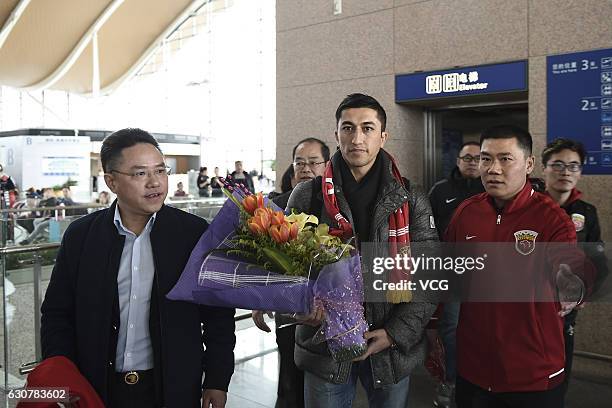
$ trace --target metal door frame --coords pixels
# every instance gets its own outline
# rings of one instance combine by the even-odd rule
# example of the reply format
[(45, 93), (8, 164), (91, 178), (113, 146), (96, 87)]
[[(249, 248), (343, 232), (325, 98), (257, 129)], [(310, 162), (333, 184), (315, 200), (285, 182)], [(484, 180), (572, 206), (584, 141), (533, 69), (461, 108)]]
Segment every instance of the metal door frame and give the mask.
[(488, 107), (500, 107), (514, 105), (528, 105), (528, 100), (519, 100), (515, 101), (496, 101), (473, 103), (462, 103), (431, 107), (423, 107), (424, 121), (424, 132), (423, 183), (428, 189), (444, 176), (438, 173), (436, 164), (441, 157), (441, 151), (437, 147), (441, 140), (442, 127), (441, 116), (442, 111), (457, 110), (469, 108)]

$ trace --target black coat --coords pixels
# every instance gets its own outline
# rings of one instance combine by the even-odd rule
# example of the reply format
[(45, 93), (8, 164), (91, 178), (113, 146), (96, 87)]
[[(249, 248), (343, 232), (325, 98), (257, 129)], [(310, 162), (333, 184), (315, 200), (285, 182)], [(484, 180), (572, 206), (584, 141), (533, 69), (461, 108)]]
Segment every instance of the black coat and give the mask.
[(286, 192), (282, 193), (269, 194), (271, 195), (267, 196), (277, 205), (284, 210), (285, 210), (286, 207), (290, 196), (293, 190), (292, 189)]
[(608, 262), (605, 252), (605, 246), (601, 238), (601, 234), (597, 211), (595, 206), (580, 199), (582, 195), (578, 190), (574, 189), (569, 199), (562, 208), (563, 208), (571, 219), (576, 228), (577, 242), (584, 243), (583, 249), (597, 270), (597, 276), (594, 285), (593, 294), (599, 289), (605, 280), (609, 273)]
[(429, 192), (429, 198), (439, 237), (442, 238), (456, 208), (466, 199), (474, 195), (484, 192), (484, 188), (480, 179), (468, 179), (461, 176), (458, 167), (455, 167), (449, 177), (436, 183)]
[[(415, 367), (422, 362), (426, 355), (425, 327), (436, 309), (439, 300), (437, 291), (429, 291), (428, 296), (407, 303), (395, 304), (377, 301), (364, 303), (365, 314), (370, 330), (384, 328), (397, 345), (394, 349), (388, 348), (370, 357), (372, 376), (376, 380), (373, 386), (376, 390), (396, 383), (410, 374)], [(436, 232), (431, 226), (430, 221), (431, 213), (428, 200), (424, 192), (405, 181), (405, 186), (401, 185), (392, 174), (391, 161), (382, 153), (382, 172), (376, 202), (372, 209), (369, 235), (371, 242), (388, 243), (389, 215), (405, 202), (409, 204), (410, 236), (411, 243), (432, 243), (438, 241)], [(318, 328), (300, 324), (296, 329), (296, 343), (294, 356), (297, 367), (331, 383), (342, 384), (348, 381), (352, 365), (351, 361), (339, 363), (332, 359), (326, 342), (322, 342), (317, 338)], [(294, 188), (286, 208), (318, 216), (320, 222), (330, 225), (337, 225), (336, 221), (328, 214), (323, 202), (321, 187), (321, 177), (300, 183)], [(334, 170), (334, 188), (339, 210), (351, 224), (355, 225), (351, 208), (344, 194), (344, 184), (339, 172), (341, 156), (338, 151), (331, 159)], [(372, 274), (368, 270), (369, 266), (362, 262), (362, 273), (365, 279)], [(369, 284), (364, 283), (364, 288)]]
[[(250, 192), (255, 193), (255, 189), (252, 177), (245, 171), (243, 171), (242, 174), (243, 175), (245, 180), (246, 186)], [(236, 170), (231, 173), (231, 177), (235, 179), (236, 175), (238, 174)], [(236, 179), (236, 181), (240, 181), (240, 179)]]
[[(234, 367), (233, 350), (235, 343), (234, 309), (206, 307), (185, 302), (168, 300), (165, 296), (177, 281), (195, 244), (208, 226), (204, 219), (164, 205), (158, 213), (150, 236), (155, 268), (151, 300), (150, 329), (154, 355), (154, 369), (157, 398), (167, 407), (199, 407), (202, 390), (202, 372), (206, 372), (203, 388), (227, 390)], [(114, 372), (119, 322), (117, 275), (125, 238), (118, 233), (113, 223), (116, 201), (109, 209), (101, 210), (74, 221), (65, 233), (42, 307), (41, 337), (43, 358), (59, 355), (67, 356), (75, 363), (103, 400), (107, 400), (109, 373)], [(204, 324), (203, 335), (200, 323)]]

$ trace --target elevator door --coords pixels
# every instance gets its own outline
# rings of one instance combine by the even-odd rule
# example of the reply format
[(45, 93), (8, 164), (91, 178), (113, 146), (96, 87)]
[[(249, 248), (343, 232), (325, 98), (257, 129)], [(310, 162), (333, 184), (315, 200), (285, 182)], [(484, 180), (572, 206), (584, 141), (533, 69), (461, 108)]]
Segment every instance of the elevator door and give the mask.
[(524, 129), (528, 129), (528, 105), (523, 103), (473, 107), (451, 109), (439, 109), (426, 111), (425, 160), (425, 183), (428, 188), (438, 181), (448, 176), (456, 164), (456, 159), (462, 144), (469, 141), (478, 141), (483, 130), (493, 126), (502, 125), (514, 125)]

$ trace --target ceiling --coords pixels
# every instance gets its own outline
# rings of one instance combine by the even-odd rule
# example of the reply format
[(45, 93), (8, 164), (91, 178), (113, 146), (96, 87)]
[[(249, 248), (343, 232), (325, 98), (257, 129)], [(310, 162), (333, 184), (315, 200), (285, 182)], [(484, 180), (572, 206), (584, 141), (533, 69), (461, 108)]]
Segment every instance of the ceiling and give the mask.
[(148, 58), (174, 30), (209, 0), (0, 0), (0, 84), (26, 90), (57, 89), (82, 94), (109, 94), (145, 64)]

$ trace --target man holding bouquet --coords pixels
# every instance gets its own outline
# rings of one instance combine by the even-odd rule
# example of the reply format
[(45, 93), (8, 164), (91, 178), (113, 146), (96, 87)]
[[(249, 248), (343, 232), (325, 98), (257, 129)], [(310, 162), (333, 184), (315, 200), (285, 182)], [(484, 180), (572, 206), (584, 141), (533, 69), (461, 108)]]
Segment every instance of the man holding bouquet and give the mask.
[[(432, 215), (427, 195), (413, 187), (401, 176), (393, 158), (382, 149), (387, 139), (385, 111), (375, 98), (362, 94), (350, 94), (342, 101), (336, 111), (336, 139), (339, 149), (328, 162), (323, 176), (297, 185), (289, 200), (287, 208), (315, 215), (330, 226), (335, 233), (347, 239), (355, 235), (359, 246), (369, 242), (389, 244), (389, 256), (394, 256), (393, 248), (408, 248), (411, 242), (437, 241), (437, 233), (431, 221)], [(297, 366), (305, 371), (304, 384), (305, 407), (350, 407), (355, 394), (356, 381), (359, 377), (366, 390), (371, 407), (405, 407), (408, 399), (409, 373), (425, 357), (426, 345), (424, 330), (437, 305), (431, 302), (411, 302), (407, 299), (395, 298), (392, 303), (376, 302), (365, 302), (365, 316), (370, 328), (364, 336), (368, 342), (366, 353), (354, 361), (336, 362), (332, 357), (326, 344), (316, 337), (323, 317), (320, 309), (315, 309), (296, 330), (295, 359)]]
[(163, 204), (168, 192), (168, 169), (156, 140), (148, 133), (139, 129), (123, 129), (107, 137), (103, 142), (100, 156), (105, 174), (105, 182), (118, 198), (109, 208), (98, 211), (73, 222), (65, 233), (42, 307), (41, 340), (44, 358), (64, 356), (72, 360), (108, 407), (174, 407), (178, 408), (197, 407), (224, 407), (227, 389), (234, 367), (233, 350), (235, 343), (233, 309), (199, 305), (166, 299), (166, 295), (180, 276), (194, 246), (207, 228), (206, 220)]

